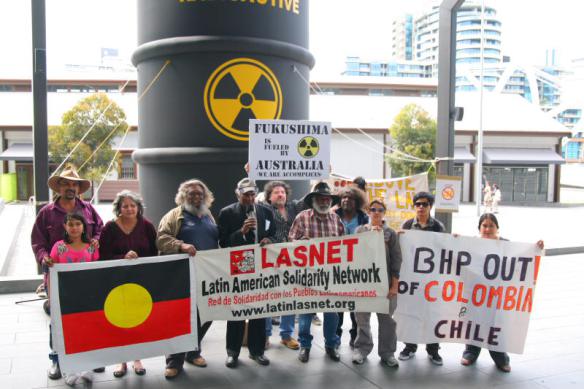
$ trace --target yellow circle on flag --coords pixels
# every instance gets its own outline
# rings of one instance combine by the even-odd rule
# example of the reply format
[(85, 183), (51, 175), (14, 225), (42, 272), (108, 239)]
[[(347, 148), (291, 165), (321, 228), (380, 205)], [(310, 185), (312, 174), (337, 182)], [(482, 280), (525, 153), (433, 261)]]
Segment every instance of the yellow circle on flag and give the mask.
[(127, 283), (122, 285), (118, 286), (111, 290), (106, 299), (104, 306), (105, 315), (108, 321), (114, 326), (124, 328), (133, 328), (143, 323), (149, 316), (152, 310), (152, 298), (149, 292), (143, 286), (133, 283)]

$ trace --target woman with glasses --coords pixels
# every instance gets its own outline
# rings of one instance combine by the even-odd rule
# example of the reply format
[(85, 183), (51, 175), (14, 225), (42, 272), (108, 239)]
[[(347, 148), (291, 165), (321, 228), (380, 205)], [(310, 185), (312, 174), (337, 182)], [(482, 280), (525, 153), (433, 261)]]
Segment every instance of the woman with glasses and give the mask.
[[(356, 233), (368, 231), (378, 231), (384, 235), (386, 258), (389, 280), (389, 291), (387, 296), (389, 305), (389, 314), (377, 313), (378, 319), (378, 337), (379, 341), (378, 352), (382, 363), (389, 367), (398, 367), (398, 362), (394, 355), (397, 346), (396, 323), (392, 317), (397, 305), (398, 282), (402, 259), (401, 253), (396, 232), (387, 226), (384, 222), (386, 207), (382, 200), (374, 199), (369, 204), (369, 223), (358, 227)], [(362, 364), (367, 356), (373, 350), (373, 341), (370, 324), (371, 312), (356, 312), (355, 316), (358, 328), (354, 346), (352, 361), (356, 364)]]
[[(507, 240), (499, 236), (499, 224), (495, 215), (491, 213), (484, 213), (479, 219), (478, 227), (479, 231), (479, 236), (484, 239)], [(498, 369), (504, 372), (511, 372), (510, 361), (508, 353), (488, 350)], [(481, 351), (480, 347), (472, 345), (466, 345), (461, 361), (461, 365), (468, 366), (476, 362)], [(538, 248), (543, 250), (544, 246), (543, 240), (539, 240), (536, 244)]]

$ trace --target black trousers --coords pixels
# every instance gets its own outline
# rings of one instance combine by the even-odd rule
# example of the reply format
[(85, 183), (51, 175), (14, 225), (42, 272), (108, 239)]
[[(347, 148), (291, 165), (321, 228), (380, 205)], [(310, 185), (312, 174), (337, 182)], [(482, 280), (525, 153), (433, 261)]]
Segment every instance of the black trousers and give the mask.
[[(510, 360), (509, 355), (504, 352), (493, 351), (489, 350), (492, 359), (497, 366), (504, 366), (509, 364)], [(469, 359), (467, 353), (471, 354), (473, 361), (477, 359), (482, 349), (480, 347), (472, 345), (466, 345), (465, 350), (462, 357)]]
[[(254, 356), (259, 356), (264, 354), (266, 337), (265, 322), (265, 318), (253, 319), (248, 321), (248, 345), (249, 353)], [(245, 328), (245, 320), (240, 321), (227, 321), (226, 340), (227, 355), (235, 357), (239, 357), (240, 352), (242, 345)]]
[(198, 344), (198, 350), (193, 350), (193, 351), (171, 354), (166, 356), (166, 368), (170, 368), (181, 369), (184, 364), (185, 359), (191, 360), (200, 356), (201, 352), (201, 343), (206, 333), (210, 327), (213, 321), (206, 322), (201, 325), (199, 313), (197, 310), (197, 322)]
[[(438, 352), (439, 348), (439, 343), (434, 343), (430, 344), (426, 344), (426, 350), (429, 354), (431, 353)], [(418, 351), (417, 350), (418, 345), (416, 344), (409, 343), (405, 343), (406, 347), (414, 352)]]
[[(350, 312), (350, 317), (352, 325), (351, 324), (350, 334), (350, 338), (353, 342), (354, 341), (357, 335), (357, 323), (356, 321), (354, 312)], [(343, 333), (342, 327), (344, 319), (344, 312), (340, 312), (338, 313), (339, 319), (336, 333), (340, 338), (342, 335), (342, 331)]]

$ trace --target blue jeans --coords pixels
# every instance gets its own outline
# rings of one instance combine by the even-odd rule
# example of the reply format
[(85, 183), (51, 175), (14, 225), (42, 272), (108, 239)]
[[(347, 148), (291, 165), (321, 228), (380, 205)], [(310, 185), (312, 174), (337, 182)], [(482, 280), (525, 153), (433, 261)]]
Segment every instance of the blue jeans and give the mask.
[[(323, 329), (325, 340), (325, 347), (330, 348), (336, 348), (341, 341), (336, 333), (339, 317), (337, 312), (325, 312), (324, 315)], [(310, 332), (313, 314), (303, 314), (299, 315), (299, 339), (302, 348), (311, 348), (311, 344), (313, 337)]]
[[(289, 340), (292, 336), (294, 329), (295, 319), (295, 315), (287, 315), (285, 316), (281, 316), (280, 325), (280, 333), (281, 339), (285, 340)], [(266, 336), (272, 336), (272, 317), (267, 317), (266, 320)]]

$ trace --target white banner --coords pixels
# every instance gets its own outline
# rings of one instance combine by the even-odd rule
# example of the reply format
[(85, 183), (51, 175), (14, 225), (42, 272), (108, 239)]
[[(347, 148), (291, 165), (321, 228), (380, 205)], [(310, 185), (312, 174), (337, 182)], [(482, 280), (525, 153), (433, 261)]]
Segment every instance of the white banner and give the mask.
[(186, 254), (154, 257), (131, 260), (119, 260), (79, 263), (57, 264), (50, 269), (50, 294), (53, 349), (58, 353), (61, 370), (66, 373), (73, 373), (132, 360), (192, 350), (197, 344), (194, 266)]
[[(367, 191), (368, 199), (379, 198), (383, 199), (386, 204), (387, 208), (385, 217), (389, 227), (395, 230), (400, 229), (402, 224), (407, 220), (415, 217), (415, 212), (413, 204), (413, 198), (416, 193), (422, 191), (428, 191), (428, 173), (424, 173), (405, 177), (385, 179), (367, 179)], [(334, 178), (330, 178), (329, 184), (333, 190), (337, 191), (348, 185), (352, 184), (352, 179)]]
[(448, 342), (470, 344), (496, 351), (522, 353), (528, 328), (540, 258), (544, 253), (533, 244), (466, 237), (454, 237), (448, 234), (419, 231), (407, 231), (399, 237), (403, 259), (400, 275), (398, 306), (395, 314), (398, 337), (401, 341), (421, 344)]
[(389, 288), (383, 235), (379, 232), (365, 232), (365, 233), (332, 238), (312, 239), (264, 246), (252, 245), (198, 252), (195, 261), (198, 290), (197, 302), (202, 322), (213, 320), (234, 320), (316, 312), (334, 312), (347, 311), (388, 313), (389, 305), (386, 298)]
[(249, 178), (259, 180), (319, 180), (328, 178), (330, 171), (330, 150), (331, 124), (327, 122), (320, 122), (293, 120), (263, 120), (251, 119), (249, 123)]

